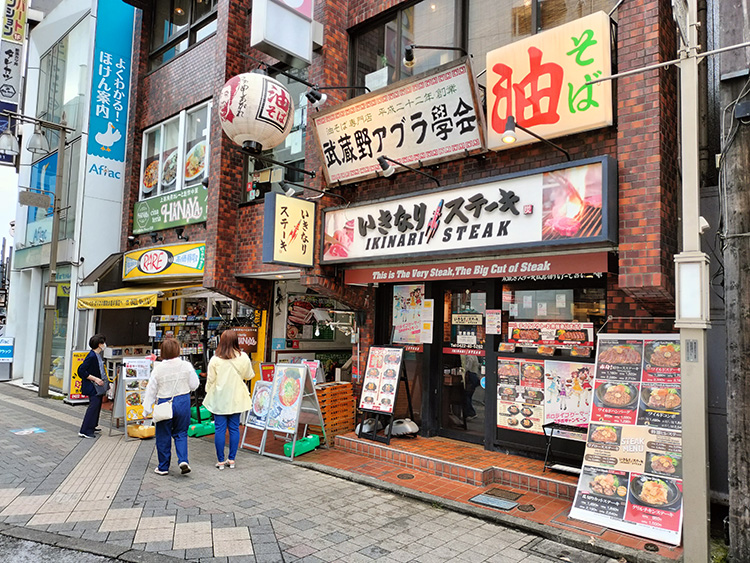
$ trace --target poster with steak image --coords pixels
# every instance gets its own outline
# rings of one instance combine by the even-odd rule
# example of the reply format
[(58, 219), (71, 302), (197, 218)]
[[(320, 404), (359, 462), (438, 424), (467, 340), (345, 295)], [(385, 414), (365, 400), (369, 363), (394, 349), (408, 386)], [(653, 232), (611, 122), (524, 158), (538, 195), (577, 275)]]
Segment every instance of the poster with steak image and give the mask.
[(638, 420), (638, 425), (653, 426), (681, 431), (681, 385), (641, 385)]
[(646, 341), (644, 355), (644, 368), (642, 380), (644, 383), (675, 384), (680, 382), (680, 342), (656, 340), (654, 341)]
[[(636, 382), (641, 380), (643, 349), (643, 340), (620, 338), (610, 340), (606, 339), (602, 340), (601, 334), (596, 356), (597, 368), (596, 380), (609, 381), (625, 381)], [(623, 335), (610, 335), (620, 337)]]
[(543, 345), (547, 347), (553, 347), (567, 349), (583, 346), (593, 346), (593, 338), (594, 334), (593, 323), (562, 322), (558, 323), (552, 322), (509, 322), (508, 327), (508, 342), (524, 346), (536, 346)]
[(593, 514), (598, 514), (616, 519), (623, 519), (625, 515), (629, 480), (629, 473), (615, 470), (606, 470), (596, 467), (583, 465), (579, 487), (576, 493), (573, 506)]
[(514, 386), (519, 384), (520, 380), (520, 366), (518, 360), (506, 358), (498, 358), (498, 365), (497, 369), (498, 385), (510, 385)]
[(360, 409), (385, 413), (392, 413), (395, 405), (403, 352), (402, 348), (391, 348), (371, 347), (368, 356), (362, 387), (362, 391), (359, 405)]
[(544, 387), (544, 361), (520, 360), (520, 374), (521, 372), (520, 386), (525, 387), (543, 389)]
[[(505, 358), (498, 358), (497, 413), (497, 427), (532, 433), (543, 434), (542, 424), (544, 424), (544, 394), (543, 379), (544, 363), (522, 361)], [(523, 376), (524, 370), (528, 377)]]
[(299, 410), (308, 369), (304, 364), (276, 364), (274, 379), (267, 415), (267, 428), (276, 432), (292, 434), (296, 431), (299, 417)]
[[(683, 461), (681, 425), (681, 388), (678, 335), (600, 334), (597, 348), (593, 396), (588, 437), (584, 454), (584, 467), (569, 517), (674, 545), (680, 545), (682, 525), (682, 491)], [(615, 502), (624, 503), (624, 513), (613, 508), (611, 502), (598, 503), (592, 489), (593, 478), (599, 476), (597, 487), (607, 484), (610, 492), (614, 484), (607, 475), (618, 475), (618, 486), (626, 487), (626, 497)], [(620, 476), (627, 476), (622, 484)]]

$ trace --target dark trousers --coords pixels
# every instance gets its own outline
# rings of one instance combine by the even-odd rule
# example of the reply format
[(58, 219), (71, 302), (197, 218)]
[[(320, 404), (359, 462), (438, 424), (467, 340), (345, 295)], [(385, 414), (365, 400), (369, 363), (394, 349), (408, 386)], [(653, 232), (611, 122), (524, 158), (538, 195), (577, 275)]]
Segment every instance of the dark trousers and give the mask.
[(464, 417), (475, 416), (477, 415), (472, 403), (473, 394), (480, 383), (480, 379), (476, 373), (471, 371), (467, 371), (465, 379), (464, 408)]
[(102, 403), (103, 395), (93, 395), (89, 397), (89, 404), (83, 419), (82, 424), (80, 429), (80, 433), (90, 436), (94, 436), (94, 431), (99, 422), (100, 414)]
[[(160, 471), (167, 471), (170, 465), (171, 457), (171, 444), (173, 439), (179, 464), (188, 461), (187, 433), (190, 422), (190, 393), (174, 397), (172, 405), (173, 418), (156, 423), (156, 445), (159, 463), (158, 467)], [(158, 403), (167, 402), (168, 398), (158, 399)]]
[(227, 428), (229, 431), (229, 454), (228, 459), (234, 461), (237, 453), (239, 442), (239, 430), (240, 413), (226, 415), (214, 414), (215, 428), (215, 446), (218, 462), (224, 462), (224, 455)]

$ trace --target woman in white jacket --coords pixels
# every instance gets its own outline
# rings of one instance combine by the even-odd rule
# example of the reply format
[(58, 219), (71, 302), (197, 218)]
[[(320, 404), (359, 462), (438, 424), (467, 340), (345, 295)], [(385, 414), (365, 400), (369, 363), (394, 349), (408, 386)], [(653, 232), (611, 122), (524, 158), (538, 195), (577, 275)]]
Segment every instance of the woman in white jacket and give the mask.
[[(234, 468), (239, 442), (239, 430), (240, 414), (251, 409), (251, 398), (245, 382), (255, 376), (249, 356), (240, 350), (237, 332), (231, 329), (223, 332), (215, 354), (209, 362), (206, 386), (206, 395), (203, 404), (214, 416), (216, 430), (215, 435), (215, 445), (218, 462), (215, 466), (222, 471), (225, 467)], [(225, 462), (225, 444), (227, 427), (229, 431), (229, 455)]]
[(143, 403), (145, 416), (150, 415), (154, 402), (163, 403), (173, 398), (172, 403), (173, 418), (156, 423), (156, 446), (159, 464), (155, 471), (159, 475), (168, 475), (171, 458), (171, 444), (173, 439), (181, 473), (185, 474), (191, 471), (188, 461), (187, 432), (190, 422), (190, 392), (195, 390), (199, 384), (199, 379), (192, 365), (179, 357), (180, 351), (180, 343), (171, 337), (163, 341), (161, 347), (161, 361), (154, 366), (147, 387)]

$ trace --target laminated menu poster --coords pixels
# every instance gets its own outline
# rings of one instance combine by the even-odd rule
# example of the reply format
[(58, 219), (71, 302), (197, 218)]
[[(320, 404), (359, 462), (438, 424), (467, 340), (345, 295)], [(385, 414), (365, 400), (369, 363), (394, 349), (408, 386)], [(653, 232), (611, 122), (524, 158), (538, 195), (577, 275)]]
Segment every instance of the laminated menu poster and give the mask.
[(263, 430), (266, 428), (268, 414), (271, 403), (271, 397), (273, 390), (273, 383), (269, 381), (260, 381), (255, 384), (251, 401), (252, 408), (248, 411), (245, 425), (256, 429)]
[(308, 367), (303, 364), (276, 364), (275, 372), (268, 410), (266, 427), (270, 430), (291, 434), (295, 432), (298, 424), (300, 405), (303, 393)]
[(497, 391), (498, 395), (497, 422), (497, 427), (539, 434), (543, 434), (544, 414), (544, 362), (527, 360), (518, 360), (507, 358), (498, 358), (498, 382)]
[(545, 364), (545, 423), (554, 423), (576, 426), (586, 426), (589, 421), (589, 416), (593, 394), (594, 365), (589, 364), (548, 360)]
[(123, 377), (122, 381), (124, 393), (125, 405), (124, 409), (126, 422), (136, 421), (144, 419), (143, 412), (144, 407), (143, 402), (147, 385), (150, 377), (151, 369), (151, 360), (140, 358), (123, 358), (123, 365), (122, 369)]
[(359, 408), (365, 410), (391, 414), (394, 408), (399, 379), (403, 350), (399, 348), (389, 348), (371, 347), (369, 353), (365, 371)]
[(593, 323), (561, 322), (508, 322), (508, 341), (519, 345), (530, 346), (544, 346), (568, 349), (589, 346), (593, 346)]
[(678, 335), (630, 335), (600, 335), (597, 350), (594, 392), (583, 467), (570, 517), (674, 545), (680, 545), (682, 522), (682, 466), (680, 347)]

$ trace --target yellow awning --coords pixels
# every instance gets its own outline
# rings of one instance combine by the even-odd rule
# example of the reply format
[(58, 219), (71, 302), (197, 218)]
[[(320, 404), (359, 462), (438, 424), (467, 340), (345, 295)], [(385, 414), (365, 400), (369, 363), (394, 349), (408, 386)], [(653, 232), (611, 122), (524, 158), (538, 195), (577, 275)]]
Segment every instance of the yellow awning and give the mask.
[(77, 309), (112, 309), (146, 307), (156, 307), (158, 298), (169, 292), (173, 292), (201, 286), (197, 285), (187, 285), (185, 286), (150, 286), (130, 287), (101, 292), (86, 297), (78, 298), (77, 303)]

